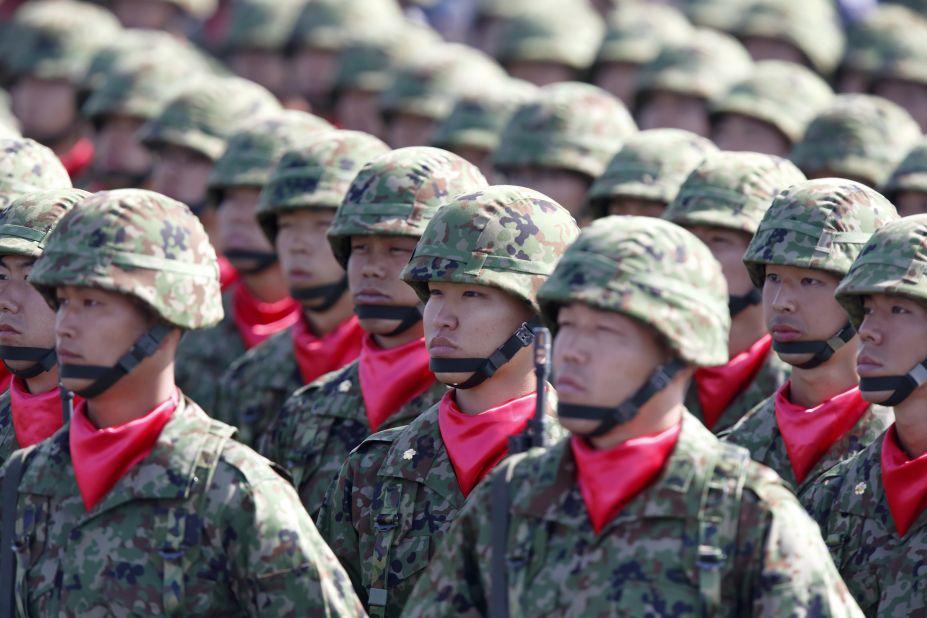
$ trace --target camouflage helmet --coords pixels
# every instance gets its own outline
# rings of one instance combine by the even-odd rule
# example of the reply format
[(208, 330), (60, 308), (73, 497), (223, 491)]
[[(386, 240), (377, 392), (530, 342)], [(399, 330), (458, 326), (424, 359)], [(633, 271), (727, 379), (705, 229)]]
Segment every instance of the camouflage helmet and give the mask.
[(242, 129), (231, 136), (222, 156), (216, 161), (208, 180), (208, 199), (214, 206), (219, 204), (222, 190), (234, 187), (261, 187), (267, 183), (275, 166), (285, 151), (332, 129), (331, 125), (323, 119), (308, 113), (294, 110), (287, 110), (260, 119), (247, 128)]
[(141, 301), (164, 321), (183, 329), (205, 328), (216, 324), (223, 318), (218, 265), (215, 252), (201, 223), (185, 205), (155, 192), (137, 189), (125, 189), (95, 193), (66, 215), (46, 243), (44, 253), (34, 265), (29, 280), (53, 307), (56, 303), (55, 288), (68, 285), (97, 288), (133, 297)]
[(229, 4), (228, 27), (217, 46), (220, 53), (227, 54), (242, 50), (256, 50), (281, 51), (287, 46), (295, 22), (306, 0), (235, 0)]
[(665, 46), (654, 60), (642, 66), (638, 81), (638, 97), (656, 91), (664, 91), (711, 100), (720, 96), (735, 82), (749, 75), (752, 65), (750, 56), (740, 43), (730, 35), (701, 28), (695, 30), (690, 38), (683, 43)]
[(880, 50), (879, 58), (880, 62), (873, 77), (875, 82), (881, 79), (891, 78), (923, 84), (927, 84), (927, 15), (920, 14), (913, 17), (902, 27), (892, 31), (892, 35), (886, 38)]
[(18, 120), (12, 112), (10, 96), (6, 91), (0, 88), (0, 138), (4, 139), (9, 138), (20, 137), (19, 126)]
[(751, 75), (733, 85), (728, 92), (712, 103), (710, 112), (714, 121), (723, 114), (737, 114), (757, 119), (776, 128), (793, 144), (801, 139), (808, 124), (816, 115), (830, 104), (833, 98), (833, 92), (828, 84), (814, 72), (800, 65), (783, 61), (770, 60), (756, 63)]
[(491, 159), (493, 166), (502, 171), (523, 166), (535, 166), (570, 170), (595, 178), (604, 171), (610, 159), (621, 146), (623, 141), (637, 131), (635, 123), (621, 101), (606, 91), (593, 85), (576, 82), (563, 82), (541, 87), (539, 99), (523, 105), (514, 113), (503, 131), (499, 146), (493, 153)]
[(27, 138), (13, 138), (11, 139), (0, 139), (0, 211), (22, 195), (50, 189), (71, 188), (72, 184), (70, 177), (57, 156), (47, 147)]
[(487, 286), (502, 290), (524, 302), (538, 314), (537, 292), (553, 271), (562, 254), (580, 233), (576, 222), (567, 210), (543, 194), (527, 188), (505, 185), (497, 185), (459, 195), (442, 206), (427, 225), (409, 263), (402, 271), (401, 278), (413, 288), (424, 303), (428, 300), (428, 283), (441, 282)]
[(847, 43), (841, 65), (842, 70), (852, 70), (871, 75), (878, 71), (883, 64), (884, 58), (883, 50), (891, 48), (893, 44), (893, 39), (912, 24), (924, 21), (924, 17), (901, 5), (879, 3), (862, 17), (848, 26), (847, 35)]
[(883, 193), (891, 199), (898, 191), (913, 191), (927, 193), (927, 138), (922, 138), (907, 154), (900, 164), (896, 167), (891, 176), (882, 189)]
[(718, 227), (743, 232), (753, 236), (764, 214), (780, 191), (806, 180), (804, 174), (790, 161), (771, 155), (748, 152), (726, 152), (722, 151), (708, 156), (688, 177), (682, 185), (675, 199), (669, 206), (663, 217), (683, 227), (698, 226)]
[(328, 232), (328, 237), (334, 255), (341, 265), (346, 269), (351, 249), (350, 237), (374, 235), (420, 237), (440, 206), (455, 196), (483, 189), (489, 185), (476, 166), (455, 154), (436, 148), (415, 146), (397, 149), (368, 162), (354, 178)]
[(887, 181), (892, 171), (921, 136), (919, 125), (903, 108), (883, 98), (869, 95), (838, 95), (829, 108), (821, 112), (809, 125), (801, 141), (796, 144), (789, 158), (810, 177), (817, 175), (822, 171), (863, 181), (872, 186), (880, 186)]
[(204, 20), (213, 15), (218, 7), (218, 0), (161, 0), (179, 8), (187, 14), (199, 20)]
[(681, 44), (693, 34), (693, 27), (683, 14), (677, 9), (668, 5), (644, 3), (623, 3), (615, 7), (607, 16), (607, 32), (597, 55), (596, 63), (627, 63), (637, 65), (643, 65), (655, 59), (664, 46)]
[(191, 149), (214, 161), (222, 155), (231, 134), (244, 125), (262, 116), (280, 111), (280, 106), (276, 98), (262, 86), (248, 80), (236, 77), (211, 77), (198, 79), (184, 87), (171, 101), (158, 116), (144, 125), (139, 134), (141, 141), (150, 148), (172, 145)]
[(383, 40), (393, 31), (403, 27), (404, 16), (396, 0), (312, 0), (305, 3), (300, 12), (290, 38), (290, 43), (296, 48), (302, 47), (340, 51), (354, 41)]
[(12, 202), (8, 207), (0, 212), (0, 255), (14, 255), (37, 258), (42, 255), (49, 235), (55, 228), (62, 217), (91, 194), (84, 190), (72, 188), (62, 188), (26, 194)]
[(688, 231), (670, 222), (648, 217), (626, 216), (609, 216), (593, 222), (563, 256), (555, 270), (538, 294), (543, 318), (550, 328), (556, 332), (558, 308), (570, 303), (581, 303), (599, 310), (619, 313), (652, 327), (684, 363), (695, 366), (717, 366), (728, 362), (728, 333), (730, 326), (727, 285), (720, 266), (706, 246)]
[(261, 192), (257, 212), (257, 218), (268, 238), (274, 243), (278, 231), (277, 213), (305, 209), (337, 209), (342, 203), (355, 176), (365, 164), (390, 150), (386, 144), (374, 136), (358, 131), (334, 130), (322, 134), (305, 145), (288, 149), (279, 160)]
[(146, 120), (154, 118), (162, 111), (183, 86), (195, 77), (195, 73), (191, 75), (189, 67), (172, 61), (167, 63), (163, 57), (153, 61), (131, 63), (109, 74), (103, 85), (92, 93), (82, 107), (82, 114), (90, 120), (97, 121), (108, 115), (121, 115)]
[(14, 77), (29, 75), (46, 79), (64, 79), (76, 85), (80, 83), (95, 52), (118, 36), (121, 31), (121, 26), (112, 14), (98, 6), (76, 0), (39, 0), (23, 4), (16, 12), (4, 34), (0, 50), (9, 74)]
[(798, 183), (781, 192), (767, 210), (743, 258), (751, 279), (756, 287), (763, 287), (766, 266), (771, 264), (826, 271), (840, 276), (845, 275), (870, 235), (883, 225), (898, 218), (895, 207), (878, 192), (858, 182), (837, 178), (823, 178)]
[(587, 195), (587, 199), (595, 217), (604, 216), (609, 202), (617, 198), (627, 198), (653, 201), (667, 204), (673, 200), (688, 175), (706, 156), (717, 151), (713, 143), (705, 138), (681, 129), (652, 129), (630, 136), (611, 160), (605, 170), (593, 183)]

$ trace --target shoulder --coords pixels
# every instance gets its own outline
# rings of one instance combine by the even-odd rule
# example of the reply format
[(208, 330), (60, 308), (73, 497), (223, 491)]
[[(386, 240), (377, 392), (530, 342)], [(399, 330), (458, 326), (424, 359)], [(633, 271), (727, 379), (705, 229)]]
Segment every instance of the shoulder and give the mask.
[(289, 397), (287, 402), (304, 407), (330, 397), (361, 397), (360, 391), (358, 361), (356, 359), (349, 364), (321, 376), (309, 384), (298, 389)]
[(241, 355), (229, 366), (223, 378), (224, 381), (235, 380), (260, 373), (277, 371), (281, 364), (290, 364), (295, 365), (295, 359), (292, 346), (291, 328), (276, 333), (260, 344)]
[(749, 444), (757, 440), (767, 441), (771, 439), (777, 426), (775, 416), (775, 395), (766, 398), (745, 414), (742, 419), (719, 436), (724, 442), (742, 445), (749, 449)]

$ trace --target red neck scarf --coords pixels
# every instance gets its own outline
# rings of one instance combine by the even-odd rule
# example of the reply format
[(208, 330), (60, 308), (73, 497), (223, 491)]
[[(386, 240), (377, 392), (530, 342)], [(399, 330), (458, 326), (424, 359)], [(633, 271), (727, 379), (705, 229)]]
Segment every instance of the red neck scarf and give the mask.
[(77, 179), (88, 169), (92, 162), (95, 155), (95, 151), (93, 143), (89, 138), (81, 138), (73, 145), (69, 151), (59, 156), (59, 159), (71, 178), (72, 180)]
[(220, 254), (217, 257), (219, 268), (221, 292), (224, 291), (233, 284), (239, 281), (240, 276), (238, 272), (229, 260), (225, 256)]
[(10, 386), (11, 410), (13, 426), (19, 448), (24, 448), (38, 443), (50, 437), (63, 425), (62, 407), (59, 390), (55, 388), (43, 393), (33, 394), (29, 392), (24, 380), (15, 377)]
[(799, 484), (803, 482), (808, 473), (832, 445), (852, 429), (869, 407), (869, 403), (861, 397), (858, 387), (854, 387), (809, 410), (790, 402), (790, 381), (786, 381), (775, 395), (775, 413), (778, 426), (784, 441), (792, 469)]
[(455, 390), (450, 390), (439, 402), (439, 428), (455, 472), (463, 496), (468, 496), (472, 489), (508, 454), (508, 438), (522, 431), (531, 417), (535, 414), (536, 393), (533, 392), (476, 415), (462, 413), (455, 402)]
[(261, 343), (272, 335), (291, 326), (298, 321), (301, 313), (300, 303), (288, 296), (281, 300), (271, 303), (265, 303), (260, 301), (250, 293), (244, 283), (238, 283), (234, 289), (232, 301), (232, 316), (246, 348), (250, 349)]
[(7, 390), (10, 387), (13, 377), (12, 373), (8, 370), (4, 364), (0, 363), (0, 392)]
[(179, 404), (180, 393), (176, 388), (171, 397), (146, 415), (122, 425), (99, 429), (94, 426), (87, 416), (85, 403), (75, 408), (69, 432), (70, 449), (77, 484), (88, 513), (127, 472), (151, 453), (158, 438)]
[(312, 332), (305, 317), (301, 316), (293, 326), (292, 335), (295, 355), (304, 384), (308, 384), (321, 376), (344, 366), (356, 359), (360, 353), (365, 332), (361, 327), (356, 316), (352, 316), (338, 325), (336, 329), (320, 338)]
[(898, 439), (896, 427), (893, 425), (884, 435), (881, 456), (881, 469), (886, 498), (899, 536), (903, 537), (910, 527), (927, 505), (927, 454), (921, 455), (911, 461), (901, 447)]
[(608, 450), (596, 450), (575, 434), (571, 439), (571, 448), (577, 467), (578, 483), (593, 526), (597, 534), (623, 509), (625, 505), (654, 480), (663, 469), (677, 442), (681, 429), (681, 422), (661, 432), (630, 439)]
[(698, 399), (702, 411), (703, 423), (711, 431), (723, 412), (751, 383), (768, 357), (772, 343), (771, 336), (767, 334), (747, 349), (736, 356), (724, 365), (697, 369), (694, 375)]
[(380, 426), (402, 406), (423, 393), (435, 383), (435, 378), (429, 367), (430, 358), (426, 348), (424, 337), (392, 349), (383, 349), (377, 346), (372, 336), (368, 335), (363, 340), (359, 364), (359, 379), (369, 424), (373, 432), (378, 431)]

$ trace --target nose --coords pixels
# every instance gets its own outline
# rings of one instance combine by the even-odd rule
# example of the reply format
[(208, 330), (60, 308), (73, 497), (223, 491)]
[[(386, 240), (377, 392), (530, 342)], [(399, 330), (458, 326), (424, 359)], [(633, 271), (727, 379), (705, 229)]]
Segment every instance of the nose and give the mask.
[(78, 324), (78, 319), (70, 309), (66, 306), (60, 306), (56, 312), (55, 329), (56, 340), (73, 339), (76, 332), (76, 328)]
[(590, 355), (583, 343), (582, 337), (565, 330), (560, 330), (554, 339), (553, 352), (553, 363), (555, 372), (558, 366), (571, 365), (580, 365), (588, 362)]
[(878, 323), (877, 319), (871, 315), (866, 315), (858, 329), (858, 334), (862, 342), (877, 345), (881, 344), (883, 339), (883, 332)]
[(780, 283), (775, 285), (770, 291), (772, 295), (772, 300), (771, 304), (774, 311), (778, 312), (787, 313), (794, 312), (795, 308), (793, 296), (788, 286)]
[(425, 308), (426, 314), (430, 317), (429, 321), (433, 334), (444, 330), (452, 330), (456, 329), (459, 323), (456, 312), (451, 305), (440, 298), (431, 297), (427, 302)]
[(0, 282), (0, 312), (7, 313), (17, 313), (21, 304), (21, 299), (20, 290), (21, 286), (12, 281)]

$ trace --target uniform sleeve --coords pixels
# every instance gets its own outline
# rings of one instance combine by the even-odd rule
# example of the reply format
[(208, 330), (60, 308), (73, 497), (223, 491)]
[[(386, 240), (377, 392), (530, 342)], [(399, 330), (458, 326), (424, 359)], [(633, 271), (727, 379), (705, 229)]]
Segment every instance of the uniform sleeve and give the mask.
[(298, 411), (301, 400), (301, 394), (305, 389), (300, 389), (288, 397), (279, 411), (273, 418), (266, 432), (262, 434), (258, 440), (256, 447), (259, 453), (282, 466), (286, 467), (287, 454), (290, 449), (290, 439), (293, 434), (290, 427), (292, 418)]

